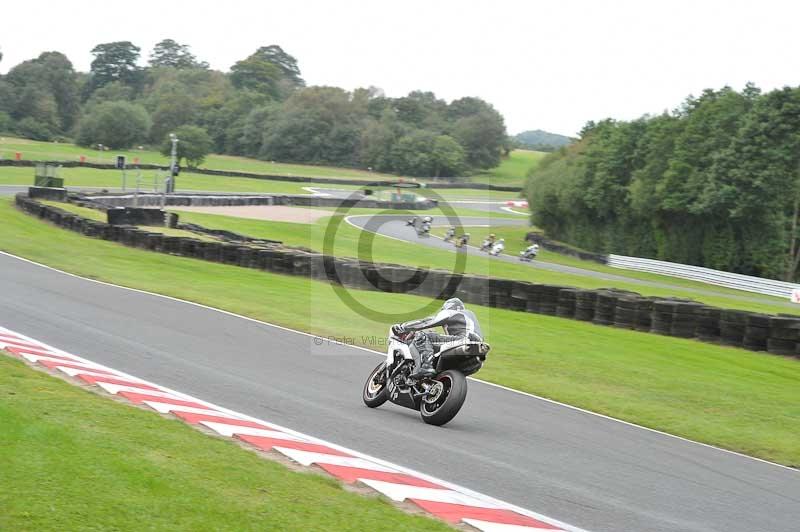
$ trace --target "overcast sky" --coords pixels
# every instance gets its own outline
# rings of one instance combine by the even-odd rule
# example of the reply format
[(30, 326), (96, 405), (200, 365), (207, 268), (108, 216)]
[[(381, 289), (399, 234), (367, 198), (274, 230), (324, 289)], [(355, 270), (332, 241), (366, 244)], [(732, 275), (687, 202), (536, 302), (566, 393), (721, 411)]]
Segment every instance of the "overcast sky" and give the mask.
[(628, 119), (677, 107), (687, 95), (728, 84), (738, 89), (751, 80), (764, 89), (800, 84), (797, 60), (800, 2), (754, 1), (655, 1), (499, 0), (478, 2), (441, 0), (365, 1), (150, 1), (58, 1), (27, 0), (4, 8), (0, 47), (4, 55), (0, 71), (49, 49), (64, 52), (79, 70), (87, 71), (92, 58), (90, 51), (96, 43), (127, 39), (142, 48), (143, 64), (153, 44), (166, 37), (190, 45), (196, 55), (222, 71), (263, 45), (278, 44), (297, 58), (306, 83), (352, 88), (374, 85), (397, 97), (415, 89), (429, 90), (448, 100), (469, 95), (488, 99), (505, 117), (510, 134), (537, 128), (573, 136), (587, 120), (609, 118)]

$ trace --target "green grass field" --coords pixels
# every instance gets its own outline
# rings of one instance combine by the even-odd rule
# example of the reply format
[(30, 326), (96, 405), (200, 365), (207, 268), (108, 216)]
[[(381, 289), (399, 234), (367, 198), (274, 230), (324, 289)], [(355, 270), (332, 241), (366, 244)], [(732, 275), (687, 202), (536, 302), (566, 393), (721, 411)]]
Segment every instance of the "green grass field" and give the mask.
[[(751, 294), (674, 278), (610, 268), (592, 263), (550, 253), (549, 258), (556, 262), (592, 269), (596, 266), (617, 275), (634, 279), (644, 278), (680, 287), (676, 289), (638, 285), (631, 282), (611, 281), (568, 273), (555, 272), (534, 268), (522, 263), (514, 264), (499, 261), (486, 256), (471, 256), (467, 259), (466, 272), (482, 275), (587, 288), (602, 288), (612, 286), (654, 296), (691, 298), (716, 306), (774, 313), (791, 312), (793, 308), (780, 305), (781, 299), (761, 296), (765, 302), (740, 300), (731, 296), (755, 297)], [(254, 237), (280, 240), (287, 245), (303, 247), (318, 251), (322, 250), (327, 226), (333, 218), (320, 219), (316, 224), (306, 224), (252, 220), (228, 216), (174, 210), (181, 221), (195, 223), (210, 228), (223, 229)], [(371, 257), (373, 261), (452, 270), (456, 263), (456, 254), (448, 251), (430, 248), (422, 249), (416, 244), (375, 235), (376, 245), (372, 246)], [(370, 249), (363, 231), (343, 222), (337, 231), (333, 249), (338, 256), (359, 257), (359, 248), (365, 252)], [(497, 234), (505, 236), (510, 248), (513, 240), (523, 238), (525, 229), (514, 227), (510, 237), (492, 228)], [(470, 230), (477, 242), (488, 229)], [(714, 295), (700, 294), (694, 291), (700, 289), (708, 291)]]
[(234, 530), (375, 530), (391, 521), (393, 530), (451, 530), (447, 525), (425, 517), (408, 515), (382, 499), (363, 496), (347, 491), (333, 479), (310, 473), (293, 472), (277, 462), (266, 460), (234, 443), (203, 434), (181, 422), (105, 398), (28, 367), (0, 353), (0, 484), (6, 488), (0, 491), (0, 530)]
[[(141, 164), (150, 164), (169, 165), (169, 159), (156, 151), (148, 150), (128, 150), (100, 151), (65, 143), (43, 142), (24, 139), (6, 137), (0, 139), (0, 155), (7, 159), (14, 159), (16, 151), (21, 153), (24, 160), (51, 161), (79, 161), (81, 156), (85, 156), (88, 162), (97, 163), (113, 164), (117, 155), (125, 155), (129, 164), (133, 164), (135, 158), (139, 158)], [(362, 180), (385, 179), (397, 178), (391, 175), (370, 172), (362, 170), (310, 165), (276, 163), (243, 157), (211, 154), (200, 167), (209, 169), (238, 171), (251, 173), (313, 177), (343, 177)]]
[(504, 158), (499, 166), (493, 169), (475, 174), (472, 178), (472, 181), (479, 182), (488, 182), (496, 185), (519, 186), (524, 186), (525, 181), (529, 172), (538, 165), (541, 160), (548, 153), (535, 151), (518, 149), (511, 152), (508, 157)]
[[(800, 464), (800, 443), (796, 429), (800, 421), (800, 402), (796, 401), (800, 378), (799, 361), (765, 354), (532, 314), (474, 306), (487, 337), (494, 348), (480, 378), (679, 435), (787, 464)], [(115, 243), (87, 238), (45, 223), (14, 209), (7, 198), (0, 200), (0, 249), (87, 277), (174, 296), (324, 336), (383, 336), (388, 324), (376, 322), (353, 312), (338, 298), (328, 283), (128, 248)], [(422, 298), (402, 294), (350, 291), (368, 308), (391, 308), (400, 313), (413, 313), (428, 302)]]

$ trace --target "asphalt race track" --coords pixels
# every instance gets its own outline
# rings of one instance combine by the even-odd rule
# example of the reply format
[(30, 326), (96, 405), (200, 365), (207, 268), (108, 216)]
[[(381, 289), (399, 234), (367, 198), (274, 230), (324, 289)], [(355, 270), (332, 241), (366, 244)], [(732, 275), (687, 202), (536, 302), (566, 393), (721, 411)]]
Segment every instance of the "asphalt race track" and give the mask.
[(428, 473), (578, 526), (597, 531), (795, 531), (800, 520), (800, 472), (660, 434), (472, 380), (466, 406), (454, 421), (442, 429), (422, 424), (416, 412), (389, 405), (373, 410), (364, 407), (360, 397), (363, 382), (380, 357), (352, 347), (315, 345), (315, 338), (197, 306), (73, 277), (5, 255), (0, 255), (0, 324), (89, 359), (224, 406)]
[[(436, 237), (418, 237), (414, 229), (405, 225), (409, 216), (393, 215), (354, 215), (347, 218), (348, 222), (359, 228), (396, 239), (406, 241), (449, 251), (477, 255), (488, 256), (488, 254), (480, 252), (478, 247), (485, 236), (491, 231), (490, 227), (505, 226), (528, 226), (527, 218), (519, 217), (521, 219), (493, 217), (459, 217), (458, 220), (471, 235), (470, 247), (465, 250), (457, 250), (453, 244)], [(701, 295), (719, 296), (719, 292), (641, 279), (535, 260), (531, 262), (520, 262), (517, 257), (505, 254), (501, 254), (491, 260), (514, 263), (551, 271), (637, 285), (671, 289), (684, 292), (691, 292)], [(774, 298), (765, 298), (755, 294), (750, 295), (726, 293), (726, 297), (743, 301), (756, 302), (796, 308), (795, 303), (778, 301)], [(441, 227), (451, 225), (445, 216), (433, 216), (433, 225)], [(497, 237), (503, 237), (500, 232)]]

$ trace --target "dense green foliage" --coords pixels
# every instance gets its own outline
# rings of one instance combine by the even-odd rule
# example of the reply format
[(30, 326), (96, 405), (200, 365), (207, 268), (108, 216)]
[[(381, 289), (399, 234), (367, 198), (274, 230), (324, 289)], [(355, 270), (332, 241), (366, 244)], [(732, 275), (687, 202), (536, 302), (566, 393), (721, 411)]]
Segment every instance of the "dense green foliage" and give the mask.
[(150, 126), (150, 118), (143, 106), (123, 101), (108, 101), (96, 105), (82, 118), (78, 126), (76, 141), (83, 146), (91, 146), (98, 144), (112, 148), (128, 148), (139, 142), (143, 142), (146, 137), (146, 132)]
[(536, 129), (525, 131), (514, 136), (513, 139), (514, 143), (521, 148), (538, 151), (551, 152), (557, 149), (568, 145), (572, 143), (573, 139), (566, 136)]
[(531, 174), (527, 188), (534, 223), (554, 237), (590, 249), (654, 258), (767, 277), (795, 279), (799, 259), (797, 225), (800, 208), (800, 89), (786, 88), (765, 94), (749, 84), (741, 93), (726, 87), (718, 91), (707, 90), (699, 98), (689, 98), (677, 112), (626, 122), (608, 120), (587, 125), (577, 143), (548, 156)]
[[(140, 143), (160, 147), (170, 133), (185, 125), (201, 129), (210, 137), (212, 152), (288, 162), (334, 165), (428, 177), (454, 177), (497, 166), (509, 147), (503, 118), (488, 102), (468, 96), (448, 103), (429, 92), (415, 91), (404, 97), (390, 98), (377, 88), (348, 91), (334, 87), (306, 87), (297, 60), (278, 45), (264, 46), (233, 65), (228, 73), (210, 69), (207, 63), (196, 59), (188, 46), (166, 38), (151, 50), (147, 67), (139, 66), (141, 49), (129, 41), (102, 43), (92, 49), (94, 57), (89, 74), (77, 73), (63, 53), (47, 52), (12, 68), (6, 76), (0, 77), (0, 131), (38, 140), (54, 140), (72, 136), (82, 146), (127, 148)], [(189, 164), (200, 164), (203, 158), (188, 158)], [(135, 114), (135, 122), (121, 124)]]

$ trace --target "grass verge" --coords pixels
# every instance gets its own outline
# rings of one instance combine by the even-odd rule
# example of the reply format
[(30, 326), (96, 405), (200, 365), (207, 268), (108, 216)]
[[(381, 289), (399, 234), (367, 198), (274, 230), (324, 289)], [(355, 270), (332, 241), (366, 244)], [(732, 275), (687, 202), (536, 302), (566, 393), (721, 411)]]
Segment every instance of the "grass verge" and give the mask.
[[(571, 320), (476, 306), (475, 310), (494, 349), (480, 378), (664, 431), (789, 465), (800, 465), (800, 441), (795, 427), (800, 426), (800, 402), (796, 401), (800, 378), (800, 364), (797, 360), (685, 340), (592, 325)], [(14, 209), (7, 199), (0, 202), (0, 249), (83, 276), (178, 297), (320, 335), (351, 336), (384, 335), (387, 326), (354, 313), (338, 299), (330, 285), (298, 277), (287, 276), (127, 248), (114, 243), (87, 238), (50, 225)], [(363, 305), (377, 309), (391, 308), (397, 312), (413, 312), (424, 304), (422, 298), (400, 294), (351, 291)], [(316, 311), (309, 314), (312, 300)]]
[(292, 471), (222, 439), (210, 437), (178, 421), (101, 397), (26, 366), (22, 362), (0, 354), (0, 480), (0, 484), (13, 489), (0, 490), (0, 530), (140, 530), (145, 522), (149, 530), (376, 530), (391, 521), (394, 530), (451, 530), (446, 525), (425, 517), (406, 514), (382, 499), (362, 496), (345, 490), (336, 481), (319, 475)]
[(548, 153), (529, 150), (518, 149), (510, 152), (508, 156), (503, 158), (500, 165), (492, 169), (480, 172), (471, 177), (474, 182), (488, 182), (496, 185), (515, 186), (524, 186), (525, 181), (529, 172), (538, 165), (541, 160)]

